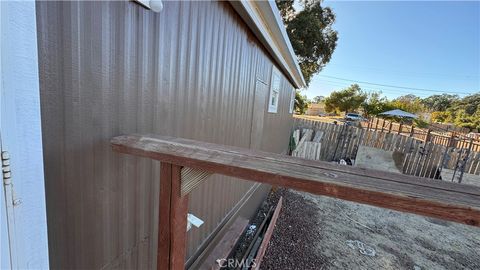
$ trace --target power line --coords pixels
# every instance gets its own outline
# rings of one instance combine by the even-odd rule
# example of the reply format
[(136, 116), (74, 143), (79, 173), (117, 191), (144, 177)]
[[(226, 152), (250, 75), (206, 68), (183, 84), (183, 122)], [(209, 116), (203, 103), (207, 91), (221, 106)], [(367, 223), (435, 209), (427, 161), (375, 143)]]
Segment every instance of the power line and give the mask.
[[(406, 89), (418, 91), (432, 92), (447, 93), (454, 93), (450, 92), (438, 90), (419, 88), (407, 87), (403, 86), (399, 86), (383, 84), (373, 83), (369, 82), (352, 80), (333, 76), (323, 75), (318, 75), (320, 76), (339, 80), (352, 82), (371, 85), (387, 87), (401, 89)], [(457, 94), (464, 94), (469, 95), (474, 93), (462, 92), (455, 92)]]
[[(400, 92), (407, 93), (411, 93), (411, 91), (405, 90), (382, 89), (376, 89), (370, 86), (364, 87), (363, 86), (360, 88), (372, 91), (376, 91), (387, 92), (396, 93)], [(346, 82), (333, 81), (325, 79), (320, 79), (321, 82), (334, 85), (334, 84), (338, 86), (345, 87), (347, 87), (351, 85), (350, 83)]]
[[(360, 87), (365, 90), (376, 92), (379, 92), (393, 94), (398, 94), (398, 96), (402, 95), (403, 94), (410, 94), (413, 92), (411, 91), (406, 91), (390, 89), (377, 89), (369, 87), (362, 87), (364, 86)], [(346, 87), (351, 86), (347, 83), (335, 81), (331, 81), (323, 79), (321, 79), (321, 82), (332, 86)], [(415, 95), (422, 97), (427, 97), (431, 94), (423, 93), (415, 93)]]
[[(398, 89), (409, 90), (421, 91), (430, 92), (444, 93), (448, 93), (447, 91), (435, 90), (431, 89), (417, 88), (412, 87), (400, 86), (384, 84), (374, 83), (362, 81), (359, 81), (347, 79), (332, 76), (324, 75), (319, 75), (321, 76), (349, 82), (353, 82), (361, 84), (366, 84), (378, 86), (394, 88)], [(461, 94), (470, 95), (474, 93), (464, 92), (455, 92), (455, 94)], [(396, 90), (394, 91), (399, 91), (397, 90)]]
[[(403, 89), (375, 88), (372, 87), (374, 86), (368, 86), (366, 87), (362, 85), (361, 88), (368, 91), (373, 92), (380, 92), (387, 95), (389, 94), (392, 95), (399, 96), (407, 94), (412, 94), (412, 91), (410, 91)], [(320, 82), (323, 84), (329, 85), (335, 87), (340, 87), (345, 88), (351, 85), (350, 83), (346, 82), (338, 81), (334, 81), (322, 78), (319, 78)], [(417, 91), (413, 94), (422, 98), (425, 98), (431, 95), (430, 93), (420, 92), (422, 91)], [(462, 94), (458, 95), (462, 97)], [(459, 93), (454, 93), (457, 94)]]
[(458, 79), (469, 80), (478, 80), (480, 77), (479, 75), (475, 75), (465, 74), (462, 75), (458, 74), (453, 74), (449, 73), (449, 74), (442, 73), (420, 72), (409, 72), (404, 70), (398, 69), (394, 69), (386, 70), (385, 68), (371, 67), (364, 66), (348, 65), (340, 65), (336, 64), (336, 66), (353, 69), (362, 70), (368, 69), (387, 74), (390, 74), (394, 73), (395, 75), (402, 74), (409, 76), (415, 75), (416, 77), (420, 76), (433, 76), (450, 77), (448, 78), (454, 77), (458, 77)]

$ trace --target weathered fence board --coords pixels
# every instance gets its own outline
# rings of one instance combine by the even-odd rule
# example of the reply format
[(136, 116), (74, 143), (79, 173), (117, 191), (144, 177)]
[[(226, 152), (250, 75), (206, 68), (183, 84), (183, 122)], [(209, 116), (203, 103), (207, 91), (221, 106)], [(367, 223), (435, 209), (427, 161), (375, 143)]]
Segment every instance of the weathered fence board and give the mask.
[[(428, 133), (421, 130), (414, 129), (414, 133), (410, 133), (410, 129), (407, 125), (402, 127), (393, 125), (390, 133), (386, 132), (389, 128), (387, 122), (381, 119), (376, 123), (370, 123), (370, 128), (358, 128), (354, 126), (338, 125), (299, 118), (295, 118), (294, 129), (314, 129), (310, 137), (314, 137), (316, 142), (321, 144), (318, 150), (314, 144), (306, 144), (308, 154), (301, 157), (329, 161), (337, 161), (341, 159), (355, 159), (359, 146), (367, 146), (390, 151), (397, 151), (404, 154), (403, 167), (403, 173), (428, 178), (438, 178), (443, 168), (453, 171), (452, 179), (446, 180), (461, 181), (462, 174), (480, 175), (480, 152), (474, 151), (475, 145), (471, 140), (464, 140), (465, 142), (458, 142), (452, 143), (452, 136), (437, 137), (433, 132)], [(381, 125), (384, 125), (384, 132), (381, 132)], [(374, 126), (378, 126), (376, 132)]]
[(373, 118), (369, 121), (360, 123), (362, 127), (371, 130), (379, 131), (387, 133), (393, 133), (412, 137), (418, 140), (426, 141), (445, 146), (451, 146), (457, 148), (467, 148), (471, 147), (471, 151), (480, 152), (480, 141), (475, 139), (466, 137), (465, 132), (459, 132), (454, 129), (444, 130), (437, 128), (435, 124), (429, 124), (434, 129), (428, 130), (414, 127), (410, 125), (397, 123), (380, 118)]

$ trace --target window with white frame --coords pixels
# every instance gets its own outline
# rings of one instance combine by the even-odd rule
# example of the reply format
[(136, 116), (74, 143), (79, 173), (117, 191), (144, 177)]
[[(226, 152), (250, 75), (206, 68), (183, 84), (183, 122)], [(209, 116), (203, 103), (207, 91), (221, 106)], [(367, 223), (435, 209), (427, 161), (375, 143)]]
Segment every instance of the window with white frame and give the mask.
[(295, 99), (295, 95), (296, 91), (295, 88), (292, 88), (291, 93), (291, 97), (290, 104), (289, 113), (293, 113), (294, 109)]
[(268, 112), (273, 113), (277, 113), (279, 100), (280, 92), (280, 86), (281, 78), (280, 73), (274, 66), (272, 69), (271, 83), (270, 88), (270, 94), (269, 101)]

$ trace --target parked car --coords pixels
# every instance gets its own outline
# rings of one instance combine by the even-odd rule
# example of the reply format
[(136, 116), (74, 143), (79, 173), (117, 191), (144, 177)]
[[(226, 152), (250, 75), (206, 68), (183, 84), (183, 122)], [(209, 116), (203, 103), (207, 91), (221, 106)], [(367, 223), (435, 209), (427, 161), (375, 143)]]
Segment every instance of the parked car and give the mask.
[(347, 113), (344, 118), (345, 120), (350, 121), (361, 121), (365, 120), (360, 114), (354, 113)]

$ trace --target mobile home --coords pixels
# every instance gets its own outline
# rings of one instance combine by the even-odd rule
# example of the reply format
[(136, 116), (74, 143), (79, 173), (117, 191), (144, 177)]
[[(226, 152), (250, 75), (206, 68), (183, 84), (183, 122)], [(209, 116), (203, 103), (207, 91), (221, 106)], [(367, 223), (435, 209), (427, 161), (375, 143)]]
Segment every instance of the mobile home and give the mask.
[[(16, 205), (5, 191), (7, 206), (2, 205), (2, 267), (70, 269), (154, 269), (156, 264), (159, 188), (159, 164), (150, 160), (126, 156), (112, 152), (108, 141), (114, 136), (135, 133), (153, 133), (281, 153), (286, 151), (293, 122), (292, 118), (294, 91), (305, 84), (279, 14), (274, 2), (161, 1), (63, 2), (41, 1), (37, 2), (1, 2), (2, 150), (10, 153), (12, 191), (22, 201)], [(214, 175), (190, 194), (189, 212), (204, 221), (204, 225), (188, 232), (186, 267), (194, 268), (204, 259), (232, 221), (239, 216), (250, 217), (265, 197), (270, 187), (266, 185)]]

